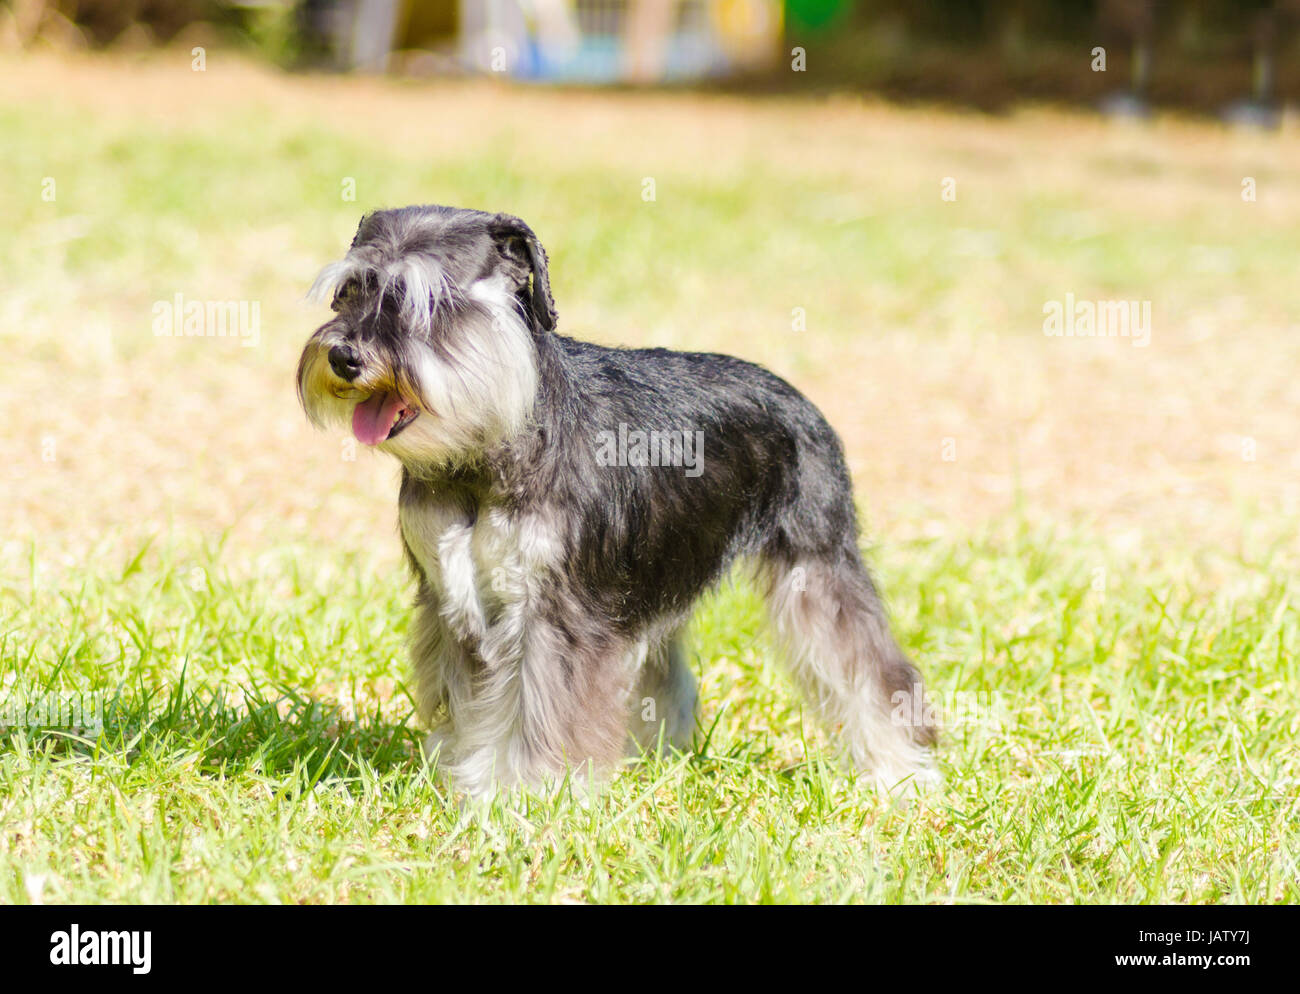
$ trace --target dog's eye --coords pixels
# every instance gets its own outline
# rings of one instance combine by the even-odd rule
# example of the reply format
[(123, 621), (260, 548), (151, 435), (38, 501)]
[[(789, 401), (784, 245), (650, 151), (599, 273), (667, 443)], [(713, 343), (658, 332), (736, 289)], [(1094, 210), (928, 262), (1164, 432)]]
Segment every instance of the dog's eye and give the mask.
[(355, 298), (358, 288), (357, 284), (355, 280), (350, 280), (341, 286), (337, 290), (331, 305), (333, 310), (338, 311), (341, 305), (348, 303)]

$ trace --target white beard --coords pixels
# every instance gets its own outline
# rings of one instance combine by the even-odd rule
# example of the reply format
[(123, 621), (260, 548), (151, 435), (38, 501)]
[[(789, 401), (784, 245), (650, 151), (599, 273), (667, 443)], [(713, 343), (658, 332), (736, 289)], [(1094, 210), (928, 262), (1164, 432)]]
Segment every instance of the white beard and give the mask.
[(420, 392), (417, 401), (424, 412), (392, 440), (380, 443), (377, 448), (396, 457), (417, 472), (420, 467), (445, 464), (510, 438), (522, 429), (533, 413), (538, 379), (536, 352), (530, 331), (519, 311), (516, 299), (502, 279), (494, 278), (474, 283), (468, 295), (483, 306), (458, 321), (453, 339), (445, 346), (451, 354), (450, 362), (429, 350), (412, 374)]

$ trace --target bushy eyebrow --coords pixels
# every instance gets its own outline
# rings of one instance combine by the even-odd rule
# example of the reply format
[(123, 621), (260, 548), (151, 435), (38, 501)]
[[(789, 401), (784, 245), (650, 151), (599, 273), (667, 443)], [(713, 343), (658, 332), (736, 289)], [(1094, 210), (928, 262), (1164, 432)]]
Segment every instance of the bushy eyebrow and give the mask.
[(400, 315), (404, 323), (413, 330), (427, 334), (431, 330), (433, 318), (441, 307), (454, 303), (460, 294), (437, 259), (429, 252), (403, 254), (395, 259), (375, 260), (369, 246), (356, 246), (344, 259), (324, 266), (308, 292), (308, 299), (321, 302), (328, 298), (333, 301), (344, 287), (354, 284), (363, 286), (367, 292), (377, 292), (376, 311), (392, 289), (399, 301)]

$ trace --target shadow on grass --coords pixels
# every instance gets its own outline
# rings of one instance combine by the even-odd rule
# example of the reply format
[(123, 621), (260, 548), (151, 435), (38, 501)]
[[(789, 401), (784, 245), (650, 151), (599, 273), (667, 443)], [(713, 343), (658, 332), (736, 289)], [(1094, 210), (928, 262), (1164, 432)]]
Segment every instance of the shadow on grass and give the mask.
[(399, 769), (420, 770), (419, 734), (409, 712), (397, 722), (379, 712), (349, 718), (340, 707), (281, 687), (273, 697), (244, 690), (239, 704), (228, 702), (222, 692), (185, 691), (182, 683), (162, 704), (148, 691), (127, 697), (120, 693), (102, 702), (95, 724), (83, 727), (33, 724), (0, 728), (0, 748), (11, 748), (22, 735), (32, 749), (60, 755), (93, 757), (117, 753), (133, 764), (143, 756), (164, 757), (182, 753), (199, 756), (197, 767), (203, 775), (225, 778), (251, 772), (275, 778), (299, 773), (308, 786), (327, 780), (355, 779), (364, 772), (379, 776)]

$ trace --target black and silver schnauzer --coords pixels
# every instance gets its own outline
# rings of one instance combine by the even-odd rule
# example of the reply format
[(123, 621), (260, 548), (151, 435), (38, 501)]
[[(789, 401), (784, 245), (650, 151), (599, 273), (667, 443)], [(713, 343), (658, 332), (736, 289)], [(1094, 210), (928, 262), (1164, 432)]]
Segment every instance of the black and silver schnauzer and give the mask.
[(607, 770), (633, 746), (689, 745), (696, 727), (696, 689), (680, 638), (694, 604), (739, 558), (754, 563), (792, 673), (855, 765), (888, 791), (934, 781), (934, 727), (923, 716), (921, 678), (893, 638), (879, 597), (860, 556), (852, 490), (839, 438), (816, 408), (789, 384), (759, 366), (725, 355), (601, 347), (558, 335), (545, 252), (530, 227), (514, 216), (436, 206), (377, 211), (363, 218), (347, 256), (321, 272), (312, 294), (331, 298), (336, 316), (312, 334), (301, 357), (297, 385), (306, 413), (316, 426), (349, 425), (357, 440), (400, 459), (399, 530), (418, 585), (413, 650), (419, 710), (434, 729), (426, 747), (473, 797), (515, 785), (543, 786), (570, 771)]

